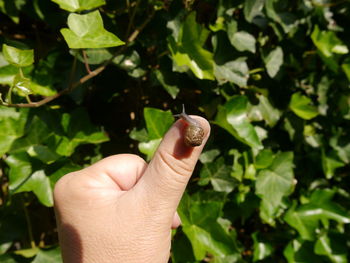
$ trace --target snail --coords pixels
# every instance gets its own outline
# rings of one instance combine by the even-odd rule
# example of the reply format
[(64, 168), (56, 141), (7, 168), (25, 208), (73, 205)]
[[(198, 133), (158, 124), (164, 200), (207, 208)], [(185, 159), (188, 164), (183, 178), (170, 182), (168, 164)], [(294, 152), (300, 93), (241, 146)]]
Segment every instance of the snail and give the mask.
[(185, 129), (184, 136), (184, 142), (186, 146), (193, 147), (199, 146), (201, 145), (204, 138), (204, 131), (199, 122), (192, 118), (188, 115), (186, 114), (184, 105), (182, 105), (183, 109), (181, 114), (173, 115), (176, 117), (178, 117), (185, 121), (188, 125)]

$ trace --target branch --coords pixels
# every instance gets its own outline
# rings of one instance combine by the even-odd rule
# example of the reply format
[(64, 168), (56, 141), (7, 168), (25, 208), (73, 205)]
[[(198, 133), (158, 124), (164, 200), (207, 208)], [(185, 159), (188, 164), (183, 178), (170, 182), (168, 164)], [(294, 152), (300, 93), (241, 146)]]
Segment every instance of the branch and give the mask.
[(9, 107), (26, 108), (34, 108), (39, 107), (52, 101), (60, 97), (65, 94), (69, 93), (78, 87), (99, 74), (106, 69), (107, 66), (119, 55), (127, 49), (130, 45), (138, 36), (146, 26), (152, 19), (155, 13), (153, 8), (151, 12), (145, 21), (138, 27), (134, 30), (128, 38), (124, 46), (117, 50), (110, 59), (105, 62), (99, 67), (82, 77), (77, 81), (71, 84), (66, 88), (62, 90), (54, 95), (46, 97), (43, 99), (36, 102), (28, 103), (18, 103), (20, 104), (4, 103), (0, 104), (1, 105)]

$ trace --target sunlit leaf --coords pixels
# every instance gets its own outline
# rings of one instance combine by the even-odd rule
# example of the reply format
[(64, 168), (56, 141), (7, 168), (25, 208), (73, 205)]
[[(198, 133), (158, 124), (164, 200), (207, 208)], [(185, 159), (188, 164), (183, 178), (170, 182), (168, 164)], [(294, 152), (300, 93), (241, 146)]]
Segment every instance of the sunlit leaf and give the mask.
[(71, 13), (68, 18), (68, 25), (69, 29), (65, 28), (61, 29), (61, 33), (62, 33), (69, 47), (74, 49), (79, 48), (99, 48), (112, 47), (119, 46), (125, 44), (117, 36), (110, 32), (104, 29), (103, 22), (102, 18), (99, 11), (95, 11), (90, 13), (79, 15), (81, 14), (77, 14)]
[(303, 95), (299, 92), (293, 94), (291, 99), (290, 106), (291, 110), (298, 116), (304, 119), (309, 120), (317, 116), (318, 115), (318, 111), (316, 107), (311, 104), (311, 100), (310, 98)]
[(2, 51), (6, 60), (11, 64), (17, 67), (24, 67), (29, 66), (34, 63), (34, 51), (32, 50), (24, 50), (20, 49), (4, 44), (3, 43), (2, 50)]
[(105, 0), (51, 0), (51, 1), (56, 3), (63, 9), (72, 12), (76, 12), (86, 10), (90, 10), (96, 8), (105, 4)]

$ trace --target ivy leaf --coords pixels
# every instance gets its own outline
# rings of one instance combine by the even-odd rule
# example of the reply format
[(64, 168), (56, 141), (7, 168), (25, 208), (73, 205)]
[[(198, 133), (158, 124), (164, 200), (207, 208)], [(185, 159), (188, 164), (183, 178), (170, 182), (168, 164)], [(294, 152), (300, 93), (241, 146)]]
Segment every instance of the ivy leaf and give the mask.
[(148, 133), (149, 135), (149, 139), (158, 139), (163, 137), (174, 121), (174, 117), (170, 111), (163, 111), (155, 108), (151, 108), (148, 107), (144, 108), (144, 116)]
[(280, 69), (283, 63), (283, 55), (284, 57), (283, 51), (281, 47), (277, 47), (269, 53), (265, 58), (264, 56), (264, 60), (268, 75), (272, 78), (273, 78), (276, 76)]
[(253, 148), (260, 149), (263, 147), (256, 131), (253, 126), (249, 121), (247, 116), (248, 102), (248, 98), (244, 96), (236, 96), (231, 99), (223, 106), (219, 106), (219, 110), (214, 122), (223, 128), (233, 135), (237, 139)]
[(312, 119), (318, 115), (318, 111), (316, 107), (310, 104), (312, 102), (310, 98), (303, 95), (299, 92), (293, 94), (291, 100), (290, 104), (290, 108), (295, 114), (303, 119), (309, 120)]
[(200, 186), (206, 185), (210, 182), (212, 185), (214, 190), (220, 192), (227, 192), (227, 193), (231, 192), (234, 188), (236, 186), (237, 182), (232, 176), (231, 178), (231, 167), (225, 165), (223, 156), (214, 162), (210, 163), (206, 163), (201, 170), (200, 175), (200, 179), (198, 183)]
[(19, 187), (27, 180), (32, 173), (32, 168), (28, 154), (24, 153), (20, 153), (18, 154), (13, 154), (6, 158), (6, 164), (10, 167), (9, 174), (9, 189), (12, 191), (16, 190)]
[(155, 139), (145, 142), (143, 142), (139, 143), (138, 147), (141, 153), (145, 154), (147, 157), (148, 162), (150, 160), (151, 160), (160, 143), (162, 139), (160, 137), (159, 139)]
[(55, 263), (61, 263), (62, 261), (61, 251), (59, 247), (51, 249), (46, 250), (40, 249), (37, 254), (32, 263), (48, 263), (46, 262)]
[(16, 187), (15, 193), (26, 192), (32, 191), (37, 197), (39, 200), (44, 206), (51, 207), (53, 206), (53, 195), (49, 177), (48, 178), (43, 170), (39, 170), (30, 175), (17, 189)]
[(27, 96), (31, 94), (32, 94), (31, 85), (31, 80), (27, 78), (26, 78), (20, 73), (16, 75), (13, 81), (13, 87), (15, 88), (19, 95), (23, 96)]
[(239, 58), (233, 61), (230, 61), (222, 65), (215, 65), (215, 69), (214, 73), (216, 78), (220, 85), (221, 85), (227, 82), (231, 82), (236, 84), (241, 87), (243, 87), (247, 86), (247, 82), (249, 77), (249, 71), (245, 58)]
[(265, 0), (245, 0), (244, 7), (243, 12), (244, 10), (244, 15), (246, 20), (251, 23), (255, 17), (262, 15), (262, 8), (263, 10)]
[(314, 253), (314, 243), (309, 241), (301, 240), (303, 239), (299, 238), (291, 241), (286, 247), (284, 251), (284, 255), (288, 261), (288, 263), (315, 262), (322, 262), (324, 261), (324, 257), (319, 256)]
[[(240, 258), (236, 235), (233, 230), (228, 230), (228, 228), (220, 217), (220, 214), (224, 203), (223, 196), (216, 193), (205, 191), (201, 191), (192, 196), (185, 194), (182, 199), (178, 211), (182, 221), (182, 229), (190, 241), (191, 243), (196, 260), (202, 260), (208, 252), (214, 256), (214, 260), (218, 260), (229, 256), (237, 258)], [(236, 262), (234, 261), (222, 261), (225, 262)]]
[(328, 154), (327, 155), (323, 149), (322, 154), (322, 167), (325, 175), (327, 179), (330, 179), (334, 176), (335, 172), (336, 169), (344, 166), (345, 164), (338, 159), (340, 158), (337, 157), (335, 152), (333, 151)]
[(31, 48), (31, 50), (24, 50), (3, 44), (2, 49), (4, 57), (9, 63), (17, 67), (26, 67), (32, 65), (34, 62), (34, 52)]
[(61, 9), (68, 10), (66, 11), (73, 12), (78, 12), (86, 10), (90, 10), (106, 4), (105, 0), (50, 0), (53, 2), (59, 5)]
[(271, 127), (274, 127), (280, 118), (281, 116), (281, 112), (271, 104), (268, 98), (263, 95), (258, 95), (259, 103), (256, 107), (262, 118), (266, 123), (268, 125)]
[(272, 244), (260, 237), (259, 232), (255, 232), (252, 236), (254, 244), (254, 247), (253, 262), (260, 261), (271, 255), (273, 251), (273, 247)]
[(156, 77), (159, 82), (163, 87), (169, 94), (173, 99), (175, 99), (180, 90), (176, 84), (175, 85), (175, 80), (171, 78), (172, 74), (166, 74), (168, 73), (160, 70), (155, 70), (154, 72)]
[(346, 263), (348, 262), (347, 257), (347, 252), (346, 239), (343, 235), (337, 234), (328, 233), (324, 233), (320, 236), (318, 236), (318, 238), (315, 244), (315, 253), (318, 255), (322, 255), (327, 257), (331, 261), (329, 262), (342, 263)]
[(261, 215), (264, 220), (268, 223), (273, 225), (273, 219), (277, 210), (282, 202), (282, 198), (292, 193), (294, 185), (293, 160), (293, 152), (284, 152), (277, 154), (269, 167), (260, 171), (257, 177), (255, 185), (256, 185), (256, 194), (262, 199), (261, 210)]
[(0, 107), (0, 156), (1, 156), (10, 150), (12, 146), (16, 139), (22, 137), (25, 132), (25, 127), (28, 111), (26, 110), (16, 111), (16, 109), (12, 108)]
[(197, 78), (201, 79), (205, 79), (214, 80), (214, 75), (213, 70), (214, 68), (213, 53), (210, 52), (202, 47), (209, 34), (209, 30), (206, 29), (197, 23), (195, 18), (197, 13), (192, 12), (187, 18), (181, 27), (179, 32), (177, 42), (173, 37), (169, 37), (168, 40), (169, 48), (171, 52), (174, 61), (179, 67), (185, 66), (191, 69)]
[(338, 71), (338, 59), (339, 57), (335, 54), (347, 54), (349, 51), (346, 45), (344, 45), (342, 41), (336, 36), (334, 32), (330, 31), (321, 31), (317, 25), (316, 25), (312, 33), (311, 38), (313, 42), (318, 49), (320, 53), (319, 53), (321, 57), (327, 66), (334, 71)]
[(248, 51), (252, 53), (255, 53), (256, 51), (256, 42), (255, 37), (247, 32), (243, 31), (239, 31), (228, 37), (229, 38), (231, 43), (237, 50), (242, 52), (244, 51)]
[(112, 33), (104, 29), (103, 22), (100, 12), (97, 9), (96, 11), (83, 15), (71, 13), (68, 18), (68, 25), (69, 29), (65, 28), (61, 29), (61, 32), (70, 48), (99, 48), (112, 47), (119, 46), (125, 44), (125, 43)]
[(309, 203), (296, 207), (296, 205), (292, 206), (287, 212), (284, 219), (289, 225), (296, 229), (301, 237), (305, 240), (315, 240), (316, 236), (316, 230), (319, 226), (319, 222), (328, 222), (329, 220), (333, 220), (343, 224), (350, 224), (350, 217), (347, 211), (338, 204), (332, 201), (331, 200), (336, 192), (328, 189), (318, 189), (313, 192), (310, 198)]

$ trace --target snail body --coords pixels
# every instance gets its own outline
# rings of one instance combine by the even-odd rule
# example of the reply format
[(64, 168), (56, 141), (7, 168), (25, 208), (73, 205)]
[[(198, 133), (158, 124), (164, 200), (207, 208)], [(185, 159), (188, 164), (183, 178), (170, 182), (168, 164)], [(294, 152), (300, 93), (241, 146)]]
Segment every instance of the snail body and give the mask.
[(183, 110), (181, 114), (176, 115), (174, 116), (179, 117), (182, 119), (188, 124), (184, 132), (184, 142), (186, 146), (193, 147), (199, 146), (201, 145), (204, 138), (204, 131), (199, 122), (187, 115), (185, 111), (184, 104), (183, 106)]

